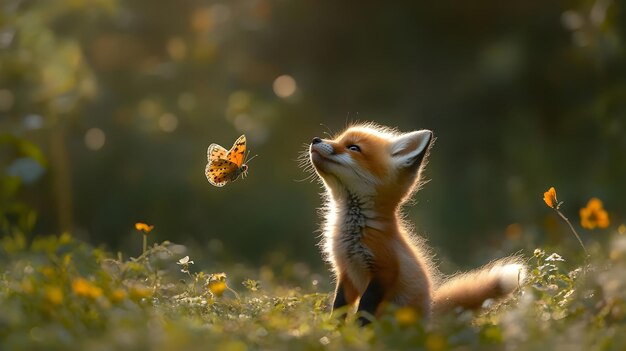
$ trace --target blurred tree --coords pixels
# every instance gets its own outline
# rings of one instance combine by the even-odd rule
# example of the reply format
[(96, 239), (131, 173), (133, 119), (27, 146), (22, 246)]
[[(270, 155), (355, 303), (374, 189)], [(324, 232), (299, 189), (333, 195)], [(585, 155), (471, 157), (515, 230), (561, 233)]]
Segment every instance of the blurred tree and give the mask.
[(0, 42), (0, 88), (6, 98), (1, 112), (8, 118), (2, 122), (12, 134), (22, 136), (38, 129), (45, 130), (48, 138), (51, 172), (58, 225), (61, 230), (72, 229), (73, 217), (71, 164), (67, 149), (67, 120), (78, 115), (82, 104), (96, 96), (97, 86), (92, 71), (86, 63), (78, 39), (82, 29), (90, 20), (114, 9), (115, 1), (104, 0), (90, 1), (34, 1), (8, 0), (2, 4)]

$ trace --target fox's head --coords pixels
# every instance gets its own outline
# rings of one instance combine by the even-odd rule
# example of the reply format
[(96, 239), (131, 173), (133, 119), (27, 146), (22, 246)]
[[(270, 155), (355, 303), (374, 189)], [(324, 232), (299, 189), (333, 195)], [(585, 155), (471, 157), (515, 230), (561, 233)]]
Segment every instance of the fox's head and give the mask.
[(329, 191), (331, 197), (338, 201), (349, 193), (364, 198), (369, 198), (394, 208), (406, 200), (419, 183), (420, 173), (433, 140), (433, 132), (425, 130), (402, 133), (372, 124), (351, 126), (333, 139), (313, 138), (309, 150), (311, 163)]

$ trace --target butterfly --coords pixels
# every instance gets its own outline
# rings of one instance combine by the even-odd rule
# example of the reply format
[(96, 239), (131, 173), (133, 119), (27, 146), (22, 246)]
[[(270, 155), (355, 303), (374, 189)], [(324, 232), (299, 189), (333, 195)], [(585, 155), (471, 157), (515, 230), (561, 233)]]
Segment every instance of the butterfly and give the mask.
[(247, 175), (248, 166), (245, 161), (246, 157), (246, 139), (245, 135), (241, 135), (235, 142), (232, 147), (228, 151), (220, 145), (213, 143), (208, 147), (207, 154), (208, 163), (205, 169), (205, 174), (209, 183), (217, 187), (222, 187), (229, 182), (235, 181), (241, 175), (242, 177)]

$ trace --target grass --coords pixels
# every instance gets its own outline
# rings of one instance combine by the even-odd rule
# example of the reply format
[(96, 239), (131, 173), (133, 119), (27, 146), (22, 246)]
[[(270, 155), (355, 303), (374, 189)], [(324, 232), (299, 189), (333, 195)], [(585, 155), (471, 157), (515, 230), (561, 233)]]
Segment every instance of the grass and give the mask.
[[(516, 349), (619, 350), (626, 339), (626, 231), (623, 226), (602, 244), (593, 242), (587, 250), (574, 230), (585, 254), (582, 259), (574, 253), (566, 259), (555, 253), (536, 248), (530, 261), (530, 277), (512, 300), (477, 311), (457, 311), (423, 326), (415, 310), (408, 308), (390, 308), (384, 316), (367, 327), (359, 329), (353, 321), (341, 322), (330, 315), (330, 287), (320, 293), (311, 282), (315, 278), (305, 273), (290, 284), (277, 282), (267, 270), (254, 271), (236, 266), (226, 273), (197, 270), (185, 247), (168, 242), (147, 246), (147, 236), (154, 227), (138, 222), (135, 227), (143, 236), (143, 253), (135, 258), (124, 258), (91, 246), (68, 235), (39, 237), (29, 241), (19, 231), (0, 240), (0, 350), (110, 350), (207, 350), (402, 350), (487, 350)], [(551, 189), (543, 195), (545, 203), (557, 212), (573, 230), (573, 225), (560, 213), (555, 190)], [(586, 223), (593, 223), (593, 218), (603, 219), (601, 202), (597, 199), (587, 212)], [(282, 271), (297, 270), (295, 265), (282, 267)]]
[(438, 320), (428, 327), (422, 326), (414, 312), (404, 309), (392, 310), (368, 328), (357, 328), (354, 323), (340, 323), (329, 315), (329, 294), (298, 287), (311, 285), (303, 282), (294, 286), (243, 278), (235, 281), (230, 277), (242, 274), (194, 271), (193, 260), (184, 257), (185, 247), (167, 242), (149, 247), (140, 257), (126, 259), (90, 246), (67, 235), (36, 238), (30, 243), (21, 235), (3, 237), (0, 249), (0, 349), (15, 350), (100, 350), (207, 350), (364, 350), (368, 349), (483, 350), (517, 349), (618, 350), (626, 341), (626, 235), (616, 233), (607, 245), (590, 245), (591, 261), (584, 270), (558, 255), (537, 249), (531, 262), (531, 277), (513, 301), (479, 312), (462, 311)]

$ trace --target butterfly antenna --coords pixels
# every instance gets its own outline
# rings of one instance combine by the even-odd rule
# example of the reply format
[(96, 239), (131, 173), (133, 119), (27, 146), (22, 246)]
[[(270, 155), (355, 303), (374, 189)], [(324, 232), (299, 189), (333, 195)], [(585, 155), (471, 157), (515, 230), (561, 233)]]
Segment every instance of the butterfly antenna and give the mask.
[(245, 158), (244, 159), (244, 164), (247, 164), (252, 160), (258, 156), (260, 155), (256, 154), (253, 156), (249, 158), (250, 152), (249, 150)]

